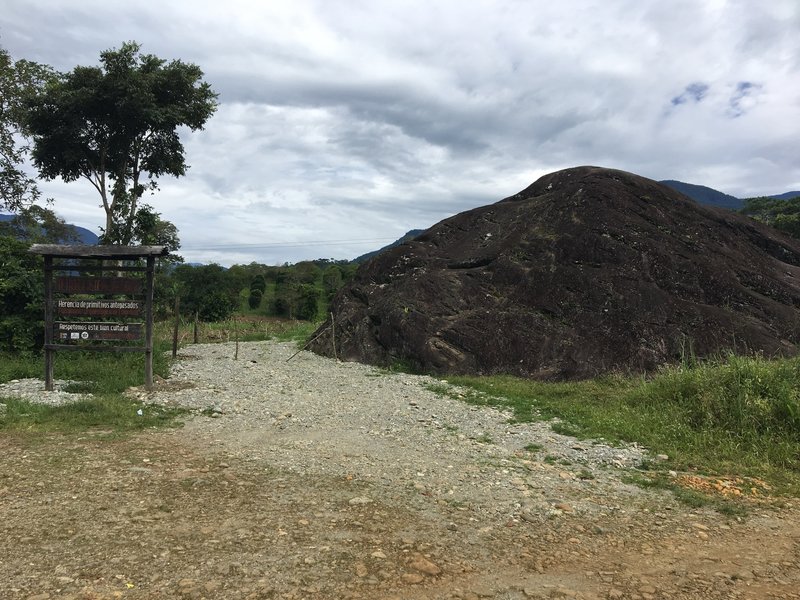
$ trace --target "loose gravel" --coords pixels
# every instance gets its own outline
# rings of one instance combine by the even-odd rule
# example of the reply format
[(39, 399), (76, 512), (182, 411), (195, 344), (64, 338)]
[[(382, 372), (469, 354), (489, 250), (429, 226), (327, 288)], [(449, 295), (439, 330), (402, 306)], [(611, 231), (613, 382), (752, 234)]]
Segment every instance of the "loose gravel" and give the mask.
[[(680, 504), (671, 494), (624, 483), (650, 453), (634, 445), (622, 447), (555, 434), (549, 422), (514, 423), (503, 410), (465, 403), (470, 393), (430, 377), (395, 373), (300, 352), (293, 343), (256, 342), (240, 344), (237, 360), (233, 344), (195, 345), (183, 349), (167, 381), (158, 381), (154, 391), (128, 390), (145, 412), (157, 404), (189, 408), (184, 426), (107, 440), (102, 430), (74, 436), (0, 437), (0, 597), (83, 600), (89, 598), (407, 599), (518, 600), (537, 598), (617, 599), (800, 598), (800, 516), (789, 504), (781, 512), (755, 507), (747, 521)], [(20, 380), (0, 386), (0, 395), (56, 404), (82, 397), (63, 391), (68, 382), (58, 382), (56, 392), (45, 393), (39, 380)]]
[[(185, 390), (136, 394), (147, 403), (180, 405), (216, 418), (198, 418), (191, 421), (188, 428), (216, 438), (224, 437), (237, 454), (252, 460), (265, 460), (288, 471), (338, 476), (351, 474), (388, 487), (408, 486), (457, 503), (466, 503), (498, 518), (513, 518), (523, 513), (547, 516), (565, 501), (551, 489), (553, 483), (567, 496), (591, 485), (594, 490), (606, 487), (640, 496), (641, 489), (619, 483), (619, 471), (640, 464), (647, 452), (639, 446), (613, 447), (600, 442), (584, 441), (554, 433), (549, 422), (511, 423), (510, 414), (490, 407), (470, 405), (448, 396), (470, 393), (455, 388), (446, 396), (430, 390), (447, 384), (431, 377), (387, 372), (364, 364), (339, 362), (307, 352), (297, 354), (293, 343), (262, 342), (241, 345), (238, 360), (233, 359), (233, 345), (199, 345), (188, 348), (169, 379), (174, 384), (187, 383)], [(577, 500), (574, 510), (599, 511), (597, 503)]]

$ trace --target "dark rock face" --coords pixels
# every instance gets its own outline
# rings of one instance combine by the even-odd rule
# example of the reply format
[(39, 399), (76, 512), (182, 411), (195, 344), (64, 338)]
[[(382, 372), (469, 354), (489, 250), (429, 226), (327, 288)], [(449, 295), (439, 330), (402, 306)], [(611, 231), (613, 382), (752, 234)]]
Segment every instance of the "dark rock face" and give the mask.
[[(578, 167), (544, 176), (522, 192), (495, 204), (470, 210), (438, 223), (415, 240), (385, 252), (363, 265), (334, 301), (335, 339), (339, 357), (379, 365), (403, 361), (425, 371), (456, 374), (510, 374), (543, 379), (578, 379), (610, 372), (648, 372), (690, 350), (700, 357), (731, 350), (741, 353), (794, 354), (800, 349), (800, 243), (758, 223), (721, 209), (701, 206), (668, 187), (630, 173), (594, 167)], [(316, 352), (332, 356), (333, 342), (328, 321), (311, 347)]]

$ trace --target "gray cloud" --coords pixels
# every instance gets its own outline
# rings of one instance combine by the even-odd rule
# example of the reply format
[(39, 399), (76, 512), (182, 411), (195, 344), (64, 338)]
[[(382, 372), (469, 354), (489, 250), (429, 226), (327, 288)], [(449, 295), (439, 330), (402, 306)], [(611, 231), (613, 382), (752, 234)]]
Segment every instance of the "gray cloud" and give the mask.
[[(413, 0), (373, 3), (303, 0), (287, 3), (107, 2), (60, 3), (49, 0), (8, 0), (0, 17), (0, 44), (14, 55), (48, 63), (64, 70), (97, 62), (98, 52), (135, 38), (148, 53), (198, 63), (220, 96), (221, 108), (202, 131), (184, 135), (190, 172), (179, 180), (162, 180), (162, 192), (148, 201), (178, 226), (188, 260), (272, 263), (324, 256), (348, 258), (382, 245), (377, 239), (393, 240), (409, 229), (425, 227), (456, 212), (512, 195), (546, 172), (580, 164), (596, 164), (629, 170), (656, 179), (672, 178), (711, 186), (739, 196), (800, 188), (800, 167), (795, 160), (800, 121), (799, 7), (795, 0), (755, 4), (746, 0), (680, 0), (670, 3), (642, 3), (637, 0), (577, 1), (567, 7), (556, 3), (494, 0), (424, 2)], [(90, 228), (100, 223), (98, 200), (88, 186), (47, 184), (62, 215)]]

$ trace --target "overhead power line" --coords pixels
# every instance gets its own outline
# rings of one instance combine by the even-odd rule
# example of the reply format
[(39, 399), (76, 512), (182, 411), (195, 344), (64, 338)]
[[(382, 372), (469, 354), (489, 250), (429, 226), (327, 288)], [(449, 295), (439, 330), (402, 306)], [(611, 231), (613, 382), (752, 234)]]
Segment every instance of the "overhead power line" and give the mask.
[(316, 246), (324, 246), (336, 244), (368, 244), (393, 241), (397, 238), (371, 238), (369, 239), (335, 240), (317, 241), (281, 242), (268, 243), (234, 244), (203, 245), (201, 246), (191, 245), (181, 246), (180, 250), (243, 250), (262, 249), (285, 248), (307, 247)]

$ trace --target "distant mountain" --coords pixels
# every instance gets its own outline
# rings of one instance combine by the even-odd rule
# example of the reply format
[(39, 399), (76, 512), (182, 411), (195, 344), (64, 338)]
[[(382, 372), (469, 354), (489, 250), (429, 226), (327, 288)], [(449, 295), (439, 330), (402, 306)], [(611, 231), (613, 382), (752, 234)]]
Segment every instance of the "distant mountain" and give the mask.
[[(78, 244), (95, 245), (98, 243), (99, 239), (97, 235), (91, 231), (85, 228), (73, 225), (68, 225), (78, 237)], [(7, 222), (14, 219), (14, 215), (6, 214), (0, 214), (0, 222)]]
[(742, 200), (709, 187), (672, 180), (663, 180), (658, 182), (663, 184), (689, 197), (699, 203), (726, 208), (732, 210), (738, 210), (742, 208), (744, 204)]
[(781, 200), (790, 200), (794, 198), (800, 197), (800, 191), (789, 191), (791, 192), (786, 192), (782, 194), (767, 196), (770, 198)]
[(383, 247), (375, 251), (369, 252), (354, 259), (353, 262), (360, 264), (365, 262), (371, 258), (390, 248), (395, 247), (407, 241), (413, 240), (421, 234), (424, 230), (414, 229), (416, 230), (410, 230), (399, 239), (386, 246)]

